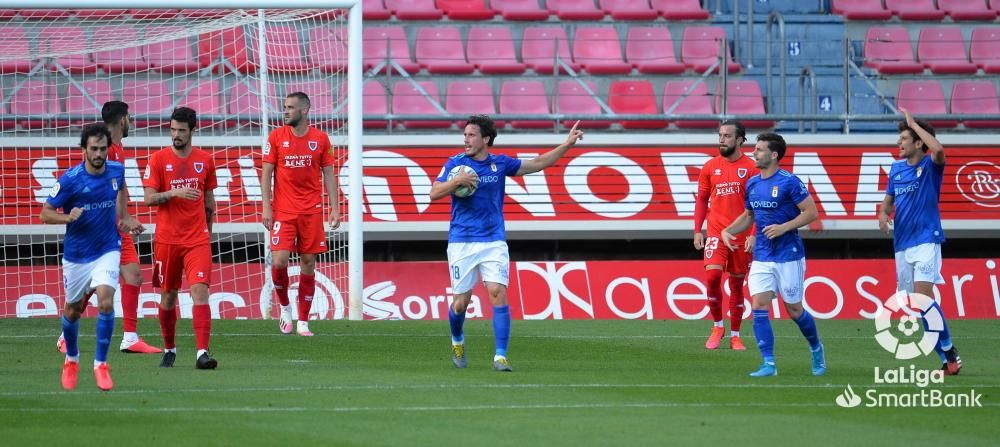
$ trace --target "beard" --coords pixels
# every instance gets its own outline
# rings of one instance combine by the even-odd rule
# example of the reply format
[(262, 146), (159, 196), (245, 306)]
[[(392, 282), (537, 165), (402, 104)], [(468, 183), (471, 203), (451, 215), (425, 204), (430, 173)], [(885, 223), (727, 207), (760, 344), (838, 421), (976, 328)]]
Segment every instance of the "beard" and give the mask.
[(720, 150), (719, 154), (724, 157), (728, 157), (734, 153), (737, 149), (738, 148), (734, 146), (730, 147), (724, 147), (724, 148), (720, 146)]
[(174, 148), (180, 150), (185, 149), (187, 145), (186, 143), (185, 143), (181, 140), (177, 139), (173, 139), (172, 142)]
[(284, 124), (293, 127), (297, 127), (298, 125), (301, 121), (301, 117), (290, 117), (284, 119)]
[(100, 169), (105, 166), (105, 162), (104, 158), (96, 157), (92, 159), (88, 159), (88, 164), (89, 164), (95, 169)]

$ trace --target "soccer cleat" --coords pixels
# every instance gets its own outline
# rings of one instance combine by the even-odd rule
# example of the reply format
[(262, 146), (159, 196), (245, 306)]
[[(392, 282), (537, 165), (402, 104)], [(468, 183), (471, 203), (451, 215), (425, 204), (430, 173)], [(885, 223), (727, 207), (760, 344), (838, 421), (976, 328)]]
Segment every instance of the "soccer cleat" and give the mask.
[(824, 349), (823, 345), (821, 344), (818, 350), (811, 352), (812, 370), (812, 374), (815, 376), (821, 376), (825, 374), (826, 370), (825, 356)]
[(730, 340), (730, 346), (732, 350), (743, 351), (747, 349), (741, 340), (740, 336), (732, 336)]
[(160, 368), (169, 368), (173, 367), (176, 357), (176, 353), (172, 351), (165, 351), (161, 361)]
[(214, 359), (206, 352), (199, 356), (196, 362), (196, 369), (200, 369), (205, 370), (212, 369), (214, 370), (217, 366), (217, 361)]
[(512, 372), (512, 368), (509, 360), (505, 357), (500, 357), (495, 359), (493, 363), (493, 368), (495, 371), (508, 372)]
[(66, 346), (65, 339), (62, 333), (61, 333), (58, 339), (56, 344), (56, 348), (60, 353), (65, 354), (66, 352)]
[(62, 386), (65, 390), (71, 390), (75, 389), (77, 385), (77, 381), (79, 365), (78, 362), (73, 362), (68, 360), (64, 363), (61, 380)]
[(120, 351), (124, 353), (149, 354), (161, 353), (162, 349), (149, 345), (140, 338), (138, 340), (132, 343), (127, 343), (124, 338), (120, 346)]
[(464, 344), (457, 344), (459, 345), (452, 344), (452, 359), (454, 364), (456, 368), (462, 369), (467, 367), (467, 360), (464, 348)]
[(94, 373), (96, 382), (98, 388), (104, 391), (108, 391), (112, 389), (113, 385), (112, 380), (110, 374), (110, 368), (107, 363), (103, 363), (94, 369)]
[(279, 328), (282, 334), (290, 334), (292, 330), (293, 320), (290, 306), (281, 306), (279, 322)]
[(312, 337), (314, 334), (309, 330), (308, 322), (304, 321), (298, 321), (296, 325), (296, 333), (301, 336), (308, 337)]
[(944, 352), (947, 360), (942, 367), (946, 375), (958, 375), (963, 365), (960, 356), (958, 355), (957, 348), (953, 347), (949, 350)]
[(777, 370), (775, 364), (763, 362), (760, 366), (758, 370), (753, 372), (748, 375), (754, 377), (768, 377), (777, 375)]
[(706, 349), (713, 350), (718, 348), (722, 339), (724, 335), (724, 328), (720, 327), (714, 326), (708, 339), (705, 345)]

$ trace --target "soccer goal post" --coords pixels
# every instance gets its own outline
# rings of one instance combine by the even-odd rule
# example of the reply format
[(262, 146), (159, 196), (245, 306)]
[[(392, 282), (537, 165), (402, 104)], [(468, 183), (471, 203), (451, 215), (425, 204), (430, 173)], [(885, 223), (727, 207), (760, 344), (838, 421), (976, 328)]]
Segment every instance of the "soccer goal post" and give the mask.
[[(218, 187), (213, 191), (218, 204), (212, 238), (215, 269), (210, 289), (213, 318), (274, 318), (271, 293), (269, 235), (261, 223), (262, 203), (260, 177), (262, 146), (271, 131), (282, 125), (283, 100), (288, 93), (303, 92), (310, 96), (310, 123), (330, 136), (336, 161), (334, 166), (340, 189), (341, 228), (327, 231), (328, 252), (319, 258), (311, 319), (362, 319), (363, 261), (362, 151), (362, 0), (135, 0), (126, 4), (104, 0), (0, 0), (0, 217), (0, 237), (4, 242), (0, 273), (0, 318), (59, 315), (64, 298), (60, 263), (63, 226), (41, 225), (37, 216), (54, 183), (66, 169), (83, 161), (78, 135), (82, 125), (102, 121), (101, 108), (106, 101), (119, 100), (128, 103), (132, 122), (122, 142), (131, 213), (147, 226), (147, 232), (136, 239), (145, 280), (140, 293), (140, 314), (155, 317), (158, 293), (150, 283), (151, 243), (155, 228), (155, 210), (142, 205), (141, 173), (152, 153), (171, 144), (168, 120), (174, 107), (187, 106), (199, 113), (193, 145), (214, 154)], [(292, 303), (297, 292), (298, 262), (294, 256), (289, 269)], [(186, 284), (181, 289), (181, 317), (189, 317), (191, 303)]]

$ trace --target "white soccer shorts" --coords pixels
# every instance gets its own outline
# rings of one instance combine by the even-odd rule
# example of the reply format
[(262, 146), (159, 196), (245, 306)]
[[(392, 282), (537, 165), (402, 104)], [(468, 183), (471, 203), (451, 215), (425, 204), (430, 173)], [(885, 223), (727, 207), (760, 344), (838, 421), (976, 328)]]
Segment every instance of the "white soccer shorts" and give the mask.
[(940, 244), (926, 243), (895, 252), (895, 260), (897, 283), (897, 289), (913, 293), (915, 282), (929, 282), (933, 284), (943, 284), (944, 280), (941, 274), (942, 261)]
[(89, 292), (102, 285), (117, 289), (118, 285), (121, 251), (115, 250), (104, 254), (95, 260), (85, 263), (75, 263), (63, 260), (63, 272), (67, 303), (75, 303), (81, 300)]
[(468, 292), (474, 288), (478, 277), (484, 282), (491, 282), (501, 284), (505, 286), (509, 285), (509, 256), (508, 247), (505, 241), (493, 241), (489, 242), (463, 242), (449, 243), (447, 251), (452, 290), (454, 294), (458, 294)]
[(799, 260), (784, 262), (752, 261), (748, 277), (748, 285), (751, 296), (762, 293), (771, 292), (781, 296), (785, 303), (795, 304), (802, 302), (804, 291), (804, 278), (806, 266), (805, 258)]

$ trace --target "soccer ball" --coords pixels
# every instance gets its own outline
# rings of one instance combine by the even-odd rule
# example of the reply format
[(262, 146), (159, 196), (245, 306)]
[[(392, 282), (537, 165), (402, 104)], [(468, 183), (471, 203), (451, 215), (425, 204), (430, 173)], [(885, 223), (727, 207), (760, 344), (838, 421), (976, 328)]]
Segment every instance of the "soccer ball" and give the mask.
[(462, 186), (456, 189), (453, 194), (460, 198), (465, 198), (470, 196), (475, 193), (478, 187), (478, 175), (472, 167), (465, 165), (454, 166), (449, 173), (448, 180), (450, 180), (457, 175), (460, 170), (462, 170), (476, 177), (476, 182), (472, 187)]

